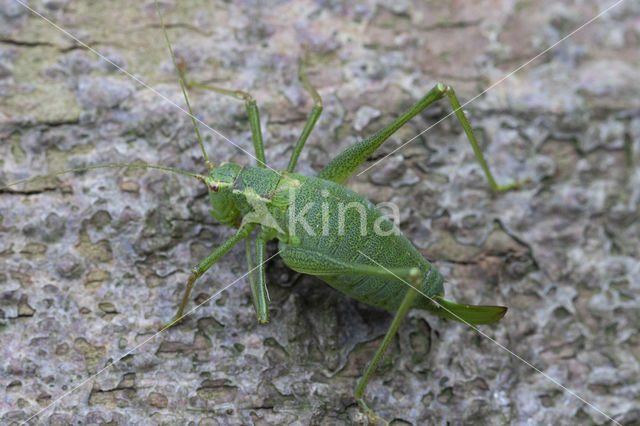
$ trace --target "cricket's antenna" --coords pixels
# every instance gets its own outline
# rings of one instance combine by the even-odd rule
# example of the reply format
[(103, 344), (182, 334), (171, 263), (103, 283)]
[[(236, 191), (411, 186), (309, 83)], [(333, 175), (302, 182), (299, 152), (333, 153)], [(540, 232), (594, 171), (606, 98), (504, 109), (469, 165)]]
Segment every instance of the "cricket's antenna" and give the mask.
[(70, 173), (103, 168), (143, 168), (163, 170), (172, 172), (195, 178), (201, 181), (205, 178), (200, 175), (187, 172), (172, 168), (154, 165), (140, 164), (109, 164), (107, 165), (100, 165), (77, 168), (60, 171), (49, 174), (36, 176), (31, 178), (20, 180), (0, 187), (0, 191), (2, 191), (16, 185), (29, 183), (35, 181)]
[(190, 104), (186, 90), (184, 79), (180, 67), (177, 63), (166, 29), (159, 6), (158, 1), (154, 0), (156, 10), (159, 17), (162, 29), (174, 67), (178, 76), (179, 82), (186, 104), (191, 119), (200, 145), (202, 150), (203, 156), (208, 169), (213, 171), (213, 165), (208, 159), (200, 133), (194, 116)]

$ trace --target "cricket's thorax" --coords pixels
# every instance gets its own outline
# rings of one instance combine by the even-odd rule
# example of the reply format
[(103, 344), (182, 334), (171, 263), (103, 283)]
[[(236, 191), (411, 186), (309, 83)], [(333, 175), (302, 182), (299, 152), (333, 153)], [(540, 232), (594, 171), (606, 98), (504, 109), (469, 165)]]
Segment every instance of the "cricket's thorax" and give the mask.
[(244, 167), (231, 163), (225, 163), (211, 174), (211, 178), (216, 184), (217, 192), (212, 191), (211, 202), (215, 210), (211, 212), (217, 220), (230, 225), (253, 223), (259, 224), (274, 237), (287, 240), (286, 210), (294, 201), (307, 178), (302, 175), (269, 169), (253, 167)]

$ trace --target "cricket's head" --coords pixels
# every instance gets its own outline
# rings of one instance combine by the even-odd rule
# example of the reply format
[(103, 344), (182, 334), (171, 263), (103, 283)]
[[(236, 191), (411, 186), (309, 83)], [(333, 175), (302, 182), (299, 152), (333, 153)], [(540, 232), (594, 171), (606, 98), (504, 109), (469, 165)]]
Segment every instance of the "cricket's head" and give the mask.
[(211, 213), (219, 223), (231, 224), (235, 223), (241, 213), (235, 207), (232, 196), (234, 183), (237, 177), (242, 170), (242, 166), (232, 163), (222, 163), (218, 168), (211, 171), (208, 177), (204, 177), (204, 182), (208, 187), (212, 209)]

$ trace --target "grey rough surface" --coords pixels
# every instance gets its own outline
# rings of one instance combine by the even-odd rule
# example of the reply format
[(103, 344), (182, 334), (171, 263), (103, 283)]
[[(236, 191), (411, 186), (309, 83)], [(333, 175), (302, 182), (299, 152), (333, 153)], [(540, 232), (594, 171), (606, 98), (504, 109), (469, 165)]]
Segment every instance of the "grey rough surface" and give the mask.
[[(528, 177), (533, 180), (520, 191), (491, 195), (458, 123), (450, 117), (348, 185), (375, 202), (392, 201), (401, 206), (403, 231), (445, 276), (448, 296), (462, 302), (503, 304), (511, 308), (504, 320), (481, 330), (625, 425), (640, 423), (639, 253), (640, 249), (640, 5), (628, 0), (466, 107), (499, 182)], [(613, 3), (601, 1), (569, 2), (482, 1), (478, 2), (340, 2), (336, 1), (222, 2), (162, 2), (175, 50), (186, 60), (191, 77), (251, 91), (260, 104), (269, 165), (282, 169), (312, 104), (295, 76), (302, 41), (312, 45), (311, 79), (325, 101), (325, 111), (299, 162), (298, 172), (314, 174), (336, 154), (389, 121), (441, 79), (453, 85), (464, 102)], [(39, 181), (0, 192), (0, 423), (22, 422), (152, 335), (146, 328), (171, 318), (191, 267), (229, 233), (209, 217), (204, 187), (191, 179), (157, 171), (104, 169)], [(389, 324), (391, 315), (347, 299), (312, 277), (298, 276), (274, 260), (268, 267), (272, 323), (257, 326), (247, 282), (241, 280), (193, 314), (184, 324), (156, 337), (40, 414), (43, 423), (329, 424), (366, 423), (351, 399), (357, 380)], [(11, 0), (0, 2), (0, 182), (9, 182), (75, 166), (141, 161), (203, 173), (202, 159), (188, 118), (153, 92), (138, 85)], [(607, 419), (468, 327), (412, 311), (369, 386), (367, 398), (382, 416), (399, 424), (489, 423), (532, 424), (605, 424)], [(152, 3), (31, 1), (32, 6), (177, 103), (183, 105)], [(194, 90), (190, 96), (197, 116), (247, 150), (252, 150), (243, 104), (211, 93)], [(236, 247), (198, 282), (193, 299), (201, 301), (246, 272), (242, 247)], [(451, 111), (444, 102), (415, 118), (380, 150), (386, 154)], [(247, 155), (203, 128), (212, 160), (248, 163)]]

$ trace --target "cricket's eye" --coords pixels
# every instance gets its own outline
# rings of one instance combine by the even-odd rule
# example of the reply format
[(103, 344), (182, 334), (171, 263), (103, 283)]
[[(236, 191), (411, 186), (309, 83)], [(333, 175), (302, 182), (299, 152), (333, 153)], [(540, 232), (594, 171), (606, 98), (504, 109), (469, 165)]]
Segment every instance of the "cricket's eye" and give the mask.
[(218, 183), (214, 182), (212, 182), (209, 186), (209, 188), (212, 192), (217, 193), (219, 191), (219, 187)]

